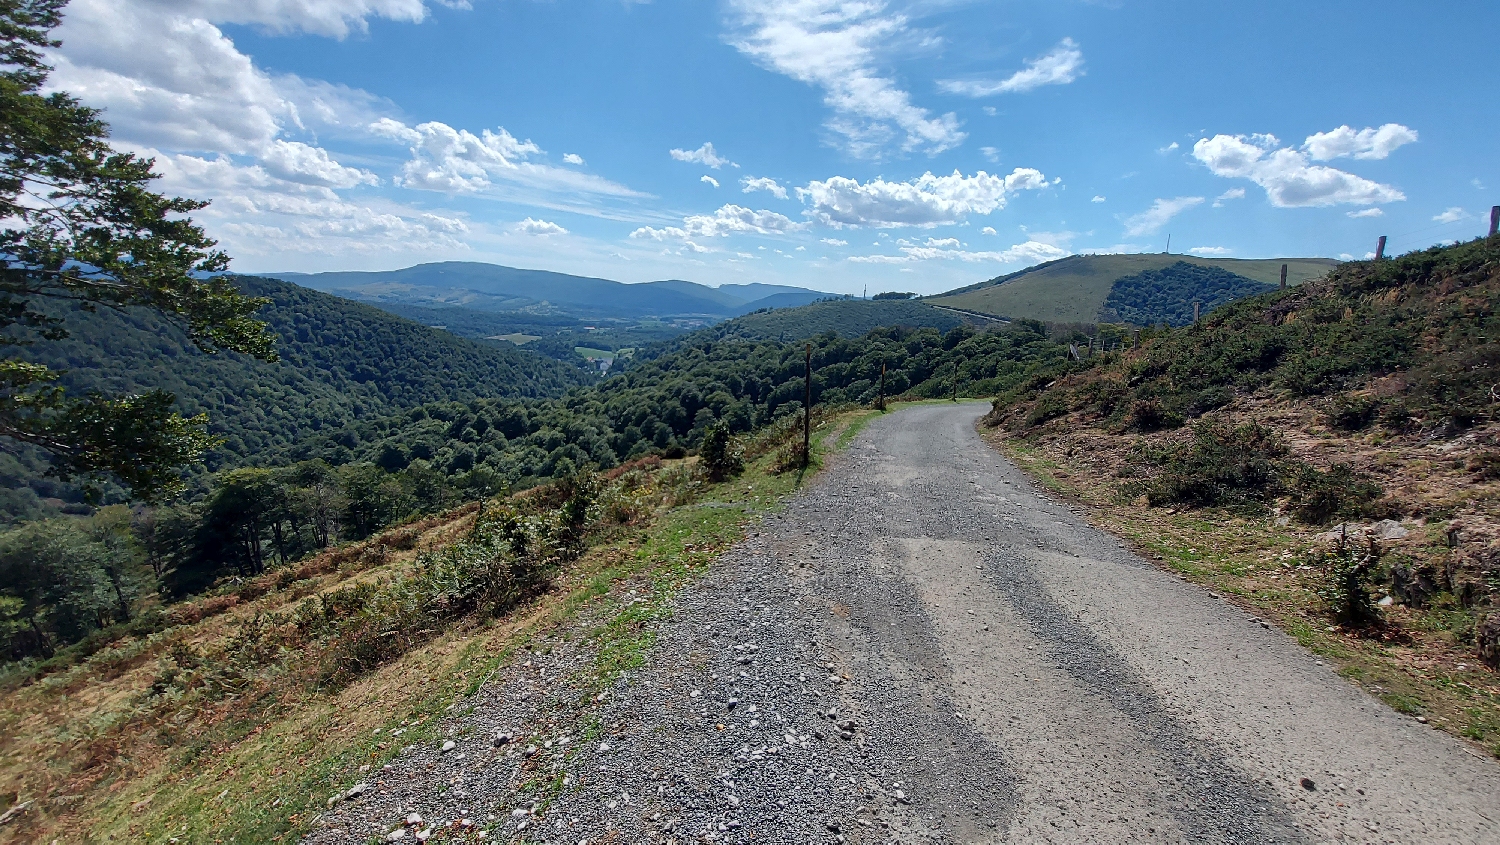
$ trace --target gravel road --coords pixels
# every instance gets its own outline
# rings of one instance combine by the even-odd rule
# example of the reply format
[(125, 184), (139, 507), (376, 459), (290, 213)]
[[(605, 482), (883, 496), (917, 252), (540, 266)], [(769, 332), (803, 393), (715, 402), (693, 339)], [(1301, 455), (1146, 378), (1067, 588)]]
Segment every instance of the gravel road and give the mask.
[(983, 406), (918, 406), (876, 420), (797, 498), (680, 595), (648, 664), (602, 696), (581, 696), (574, 680), (592, 656), (577, 640), (535, 653), (479, 692), (444, 725), (453, 747), (412, 747), (370, 782), (370, 789), (326, 814), (309, 841), (342, 842), (430, 836), (551, 843), (1221, 842), (1500, 843), (1500, 767), (1438, 731), (1399, 715), (1342, 680), (1284, 634), (1142, 560), (1045, 493), (980, 440), (973, 428)]

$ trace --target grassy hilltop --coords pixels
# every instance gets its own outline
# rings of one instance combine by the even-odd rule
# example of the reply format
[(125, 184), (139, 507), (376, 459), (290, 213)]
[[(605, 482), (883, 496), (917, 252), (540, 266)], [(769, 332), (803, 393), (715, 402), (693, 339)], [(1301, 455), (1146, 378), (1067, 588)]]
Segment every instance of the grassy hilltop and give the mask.
[(1147, 271), (1160, 271), (1179, 262), (1222, 269), (1262, 284), (1279, 284), (1281, 264), (1288, 264), (1288, 283), (1294, 286), (1326, 274), (1339, 263), (1331, 259), (1213, 259), (1167, 254), (1143, 255), (1078, 255), (1050, 262), (924, 300), (930, 303), (1011, 318), (1024, 318), (1063, 323), (1089, 323), (1101, 321), (1101, 312), (1115, 284), (1122, 278)]

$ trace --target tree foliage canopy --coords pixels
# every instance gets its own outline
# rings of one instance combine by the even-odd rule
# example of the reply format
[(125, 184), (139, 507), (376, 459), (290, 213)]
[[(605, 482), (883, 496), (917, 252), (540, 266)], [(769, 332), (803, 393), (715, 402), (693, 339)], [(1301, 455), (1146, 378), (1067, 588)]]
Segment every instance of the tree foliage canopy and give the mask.
[(253, 315), (264, 302), (244, 296), (220, 274), (229, 260), (187, 215), (206, 204), (151, 192), (153, 161), (113, 150), (100, 114), (65, 93), (41, 94), (49, 70), (41, 51), (59, 44), (48, 35), (60, 22), (64, 0), (0, 0), (0, 221), (0, 347), (0, 436), (45, 449), (60, 476), (111, 474), (148, 499), (179, 486), (178, 468), (212, 444), (201, 417), (185, 419), (171, 409), (172, 396), (156, 391), (119, 397), (95, 394), (74, 398), (56, 384), (59, 372), (19, 358), (20, 349), (39, 338), (57, 340), (68, 334), (55, 303), (76, 303), (87, 309), (145, 307), (171, 317), (205, 351), (230, 350), (271, 359), (273, 338)]

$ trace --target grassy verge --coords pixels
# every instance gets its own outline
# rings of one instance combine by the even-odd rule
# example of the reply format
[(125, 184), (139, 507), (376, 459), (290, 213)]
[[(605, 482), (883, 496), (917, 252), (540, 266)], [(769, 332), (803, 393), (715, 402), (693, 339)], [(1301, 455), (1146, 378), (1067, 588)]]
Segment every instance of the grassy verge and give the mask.
[[(1396, 605), (1382, 609), (1386, 624), (1377, 635), (1337, 625), (1318, 593), (1325, 585), (1325, 575), (1305, 562), (1314, 542), (1311, 530), (1295, 530), (1267, 518), (1244, 518), (1220, 511), (1181, 511), (1148, 507), (1136, 501), (1121, 501), (1116, 484), (1085, 463), (1086, 451), (1071, 455), (998, 430), (982, 429), (985, 438), (1049, 490), (1085, 506), (1093, 524), (1131, 542), (1137, 551), (1172, 572), (1215, 591), (1292, 635), (1307, 649), (1336, 666), (1339, 672), (1399, 712), (1420, 718), (1500, 757), (1500, 676), (1480, 663), (1461, 641), (1466, 615), (1441, 605), (1420, 609)], [(1441, 527), (1429, 527), (1432, 543), (1440, 542)]]
[[(464, 619), (341, 689), (309, 689), (293, 697), (263, 697), (242, 708), (231, 701), (213, 712), (152, 717), (145, 704), (156, 667), (144, 657), (134, 669), (119, 675), (90, 660), (65, 678), (9, 690), (0, 699), (0, 779), (12, 789), (7, 805), (34, 800), (33, 807), (0, 830), (0, 842), (54, 841), (292, 842), (301, 836), (331, 796), (357, 782), (378, 779), (379, 770), (405, 745), (437, 738), (437, 725), (512, 661), (521, 650), (551, 637), (584, 638), (595, 655), (586, 687), (601, 688), (644, 664), (654, 643), (653, 625), (670, 612), (671, 600), (757, 519), (778, 510), (830, 452), (848, 443), (875, 412), (853, 411), (821, 420), (814, 434), (813, 462), (808, 471), (772, 473), (776, 455), (768, 452), (750, 461), (743, 476), (716, 485), (700, 481), (684, 463), (669, 464), (656, 492), (664, 494), (660, 507), (612, 533), (567, 566), (550, 591), (501, 617)], [(239, 605), (225, 613), (171, 630), (168, 636), (202, 646), (234, 636), (250, 620), (287, 610), (293, 599), (358, 580), (399, 579), (412, 570), (414, 553), (379, 556), (380, 564), (361, 571), (324, 574), (323, 579)], [(472, 514), (431, 525), (411, 546), (437, 549), (465, 534)], [(37, 767), (52, 771), (52, 777), (34, 778)]]

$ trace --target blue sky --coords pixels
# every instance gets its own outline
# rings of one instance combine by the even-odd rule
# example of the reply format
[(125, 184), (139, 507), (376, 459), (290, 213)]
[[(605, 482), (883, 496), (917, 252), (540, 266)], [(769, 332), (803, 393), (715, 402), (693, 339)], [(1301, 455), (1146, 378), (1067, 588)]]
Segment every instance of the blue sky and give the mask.
[(199, 217), (244, 271), (386, 269), (439, 260), (484, 261), (637, 281), (677, 277), (710, 284), (761, 281), (853, 293), (894, 289), (938, 292), (1074, 252), (1163, 250), (1233, 257), (1300, 256), (1363, 257), (1383, 233), (1397, 252), (1482, 233), (1500, 196), (1493, 34), (1500, 31), (1500, 4), (1359, 2), (934, 2), (497, 0), (73, 0), (62, 31), (53, 84), (105, 110), (119, 146), (155, 156), (167, 190), (214, 201)]

